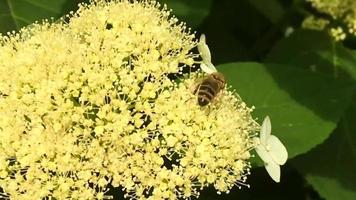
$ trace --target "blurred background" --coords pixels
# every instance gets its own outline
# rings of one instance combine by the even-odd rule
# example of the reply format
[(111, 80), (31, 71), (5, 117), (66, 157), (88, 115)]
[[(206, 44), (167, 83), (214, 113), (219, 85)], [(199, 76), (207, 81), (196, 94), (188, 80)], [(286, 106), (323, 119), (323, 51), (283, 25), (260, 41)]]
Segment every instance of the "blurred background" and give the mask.
[[(289, 153), (289, 161), (282, 168), (281, 183), (275, 183), (268, 175), (260, 161), (256, 157), (252, 162), (253, 167), (247, 181), (251, 188), (245, 186), (235, 187), (227, 194), (218, 195), (212, 188), (204, 190), (199, 199), (257, 199), (356, 200), (356, 109), (355, 87), (356, 75), (356, 42), (355, 38), (356, 24), (356, 1), (351, 0), (192, 0), (162, 0), (179, 20), (186, 22), (197, 35), (204, 33), (211, 51), (213, 62), (221, 72), (225, 74), (229, 84), (249, 106), (255, 106), (254, 116), (260, 124), (266, 114), (272, 118), (272, 134), (277, 135), (285, 145)], [(78, 8), (77, 4), (86, 1), (76, 0), (0, 0), (0, 33), (5, 34), (11, 31), (17, 31), (22, 27), (43, 19), (52, 19), (53, 21)], [(117, 197), (121, 197), (119, 190), (114, 189), (110, 191)]]

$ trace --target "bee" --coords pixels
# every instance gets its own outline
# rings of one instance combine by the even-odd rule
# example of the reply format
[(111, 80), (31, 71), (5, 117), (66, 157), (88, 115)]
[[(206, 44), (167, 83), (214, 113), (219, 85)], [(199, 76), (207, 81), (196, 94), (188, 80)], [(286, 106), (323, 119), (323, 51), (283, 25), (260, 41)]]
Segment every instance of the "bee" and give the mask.
[(225, 87), (226, 81), (223, 74), (217, 71), (215, 67), (211, 62), (211, 56), (210, 51), (208, 47), (205, 42), (205, 35), (201, 35), (200, 40), (197, 47), (200, 54), (202, 58), (202, 61), (200, 65), (201, 69), (208, 74), (201, 82), (196, 88), (194, 92), (197, 96), (199, 106), (205, 106), (212, 102), (221, 90)]
[(201, 106), (205, 106), (212, 102), (218, 94), (225, 86), (226, 82), (224, 77), (222, 73), (217, 72), (213, 72), (213, 73), (207, 75), (196, 88), (195, 93), (197, 96), (198, 104)]

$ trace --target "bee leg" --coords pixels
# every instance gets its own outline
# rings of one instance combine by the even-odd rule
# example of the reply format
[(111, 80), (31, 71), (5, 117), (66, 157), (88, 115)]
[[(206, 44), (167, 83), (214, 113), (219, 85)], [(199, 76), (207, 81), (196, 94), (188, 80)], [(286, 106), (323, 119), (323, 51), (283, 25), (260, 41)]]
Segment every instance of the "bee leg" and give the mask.
[(197, 92), (198, 92), (201, 85), (202, 84), (195, 84), (191, 89), (191, 92), (192, 90), (193, 94), (197, 94)]
[(212, 99), (211, 103), (214, 105), (215, 104), (221, 100), (222, 95), (222, 91), (219, 91), (216, 95), (216, 97)]

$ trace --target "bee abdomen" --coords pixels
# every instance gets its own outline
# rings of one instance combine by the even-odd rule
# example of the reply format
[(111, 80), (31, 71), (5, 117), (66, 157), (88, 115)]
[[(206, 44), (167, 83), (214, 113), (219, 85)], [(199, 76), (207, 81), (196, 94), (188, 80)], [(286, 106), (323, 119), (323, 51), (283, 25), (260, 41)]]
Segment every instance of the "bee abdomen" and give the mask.
[(212, 101), (215, 96), (217, 92), (211, 85), (207, 84), (203, 84), (199, 87), (198, 94), (198, 103), (200, 106), (204, 106), (208, 104)]

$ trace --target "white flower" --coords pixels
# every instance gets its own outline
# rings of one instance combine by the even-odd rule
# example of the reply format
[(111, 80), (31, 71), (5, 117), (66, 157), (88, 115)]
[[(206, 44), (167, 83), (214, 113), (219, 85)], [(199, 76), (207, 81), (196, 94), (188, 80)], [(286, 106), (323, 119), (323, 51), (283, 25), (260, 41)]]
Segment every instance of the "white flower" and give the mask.
[(202, 58), (202, 61), (200, 65), (201, 69), (205, 72), (209, 74), (216, 72), (217, 72), (217, 70), (213, 64), (212, 65), (211, 58), (211, 54), (208, 46), (206, 43), (205, 35), (203, 33), (200, 38), (199, 42), (197, 46), (199, 52)]
[(260, 138), (255, 138), (257, 145), (255, 149), (260, 158), (262, 159), (265, 164), (265, 168), (271, 177), (275, 182), (280, 182), (280, 166), (285, 164), (288, 158), (288, 153), (285, 147), (279, 139), (275, 136), (271, 134), (271, 126), (270, 117), (266, 116), (262, 124), (260, 132)]

